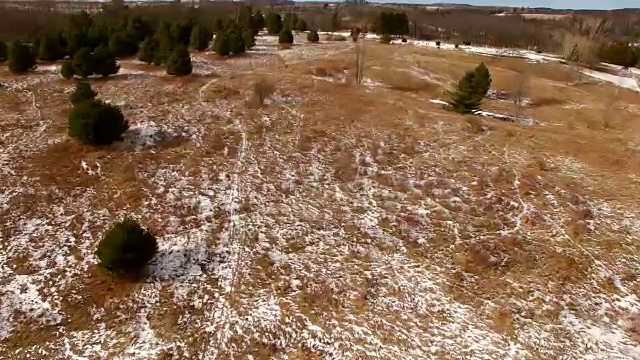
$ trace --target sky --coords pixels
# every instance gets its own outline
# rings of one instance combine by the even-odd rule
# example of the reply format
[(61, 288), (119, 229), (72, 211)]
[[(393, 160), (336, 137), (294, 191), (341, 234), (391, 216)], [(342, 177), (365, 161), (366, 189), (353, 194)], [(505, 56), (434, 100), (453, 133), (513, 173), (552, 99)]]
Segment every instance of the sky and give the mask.
[[(475, 5), (515, 6), (536, 7), (544, 7), (566, 9), (608, 9), (631, 8), (640, 8), (640, 0), (449, 0), (444, 2), (461, 3)], [(426, 2), (418, 0), (404, 0), (408, 2)]]

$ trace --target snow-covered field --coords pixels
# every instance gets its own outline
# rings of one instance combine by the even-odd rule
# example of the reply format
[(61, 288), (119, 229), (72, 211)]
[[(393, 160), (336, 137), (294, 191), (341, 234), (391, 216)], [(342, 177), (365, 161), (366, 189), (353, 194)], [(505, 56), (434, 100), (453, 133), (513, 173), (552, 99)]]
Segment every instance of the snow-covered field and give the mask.
[[(278, 51), (273, 37), (263, 36), (249, 55), (220, 61), (206, 52), (193, 55), (196, 75), (179, 81), (156, 72), (151, 77), (125, 61), (122, 76), (93, 83), (101, 98), (120, 105), (131, 126), (123, 141), (105, 149), (88, 149), (67, 139), (65, 117), (71, 85), (51, 71), (2, 80), (0, 136), (0, 358), (13, 359), (355, 359), (364, 358), (387, 359), (640, 359), (636, 320), (640, 310), (639, 289), (640, 183), (632, 177), (640, 153), (628, 149), (638, 138), (637, 117), (604, 134), (588, 129), (560, 130), (495, 121), (483, 133), (470, 133), (463, 118), (440, 109), (429, 90), (407, 94), (368, 73), (361, 87), (312, 74), (329, 61), (347, 63), (342, 73), (351, 76), (352, 43), (298, 44), (291, 49)], [(117, 282), (97, 271), (94, 249), (109, 224), (129, 213), (157, 234), (161, 249), (149, 268), (149, 276), (140, 284)], [(247, 105), (252, 82), (261, 77), (273, 83), (276, 89), (265, 106), (254, 108)], [(441, 89), (451, 75), (412, 62), (404, 71)], [(385, 57), (396, 57), (382, 45), (371, 44), (367, 66), (385, 69)], [(552, 119), (545, 109), (529, 114), (542, 123), (561, 122), (578, 109), (558, 107)], [(587, 156), (591, 148), (628, 162), (603, 165)], [(562, 86), (567, 102), (598, 104)], [(506, 72), (492, 67), (496, 87)], [(230, 95), (220, 97), (217, 86), (224, 86)]]

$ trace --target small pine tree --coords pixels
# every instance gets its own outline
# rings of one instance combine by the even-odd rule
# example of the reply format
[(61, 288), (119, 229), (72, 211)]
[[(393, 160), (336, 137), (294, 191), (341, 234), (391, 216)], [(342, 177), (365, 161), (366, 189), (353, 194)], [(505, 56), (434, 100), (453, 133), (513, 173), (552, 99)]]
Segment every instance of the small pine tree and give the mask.
[(62, 62), (62, 63), (60, 72), (62, 77), (67, 80), (71, 79), (74, 75), (74, 71), (72, 61), (73, 60), (67, 59)]
[(216, 34), (220, 31), (224, 29), (224, 22), (222, 18), (216, 18), (214, 21), (212, 28), (213, 32), (214, 33)]
[(296, 23), (294, 29), (298, 31), (307, 31), (308, 29), (307, 23), (301, 18), (299, 18)]
[(265, 25), (265, 20), (263, 15), (260, 10), (257, 10), (255, 14), (253, 14), (253, 21), (254, 27), (256, 30), (260, 30), (264, 29)]
[(7, 60), (8, 56), (8, 48), (6, 43), (4, 40), (0, 39), (0, 63), (4, 62)]
[(122, 138), (122, 134), (128, 129), (129, 125), (122, 114), (119, 108), (98, 100), (90, 100), (81, 102), (74, 107), (68, 116), (68, 133), (70, 137), (90, 145), (108, 145)]
[(195, 50), (202, 51), (208, 47), (212, 37), (212, 31), (206, 27), (202, 25), (198, 24), (192, 30), (190, 38), (190, 47)]
[(480, 63), (474, 70), (475, 75), (474, 82), (474, 87), (479, 98), (481, 100), (486, 96), (490, 88), (492, 81), (490, 73), (488, 69), (484, 63)]
[(244, 28), (242, 31), (242, 35), (244, 43), (246, 49), (249, 49), (255, 46), (255, 30), (251, 28)]
[(391, 40), (391, 36), (387, 34), (383, 34), (380, 38), (380, 43), (385, 44), (390, 44)]
[(284, 29), (280, 32), (278, 40), (279, 44), (293, 44), (293, 35), (290, 29)]
[(166, 63), (168, 59), (176, 45), (170, 37), (164, 35), (160, 35), (157, 39), (158, 43), (158, 48), (154, 55), (153, 62), (154, 65), (158, 66)]
[(214, 50), (218, 55), (222, 56), (226, 56), (230, 54), (230, 50), (228, 38), (227, 34), (225, 30), (220, 30), (216, 35), (214, 43)]
[(192, 69), (191, 58), (189, 53), (186, 47), (180, 45), (176, 47), (167, 61), (166, 72), (170, 75), (183, 76), (188, 75), (192, 73)]
[(54, 61), (62, 59), (64, 56), (64, 50), (61, 45), (58, 36), (53, 34), (46, 34), (41, 37), (37, 48), (33, 48), (38, 50), (38, 56), (40, 60), (49, 61)]
[(98, 93), (92, 89), (90, 83), (87, 81), (77, 81), (74, 91), (70, 96), (70, 100), (73, 105), (76, 105), (85, 101), (94, 100)]
[(307, 35), (307, 39), (309, 42), (316, 43), (320, 41), (318, 33), (316, 30), (311, 30)]
[(30, 46), (22, 42), (18, 41), (14, 41), (11, 46), (8, 53), (8, 66), (9, 70), (13, 73), (25, 73), (32, 70), (36, 67), (36, 62), (35, 55), (32, 50)]
[(112, 34), (109, 38), (108, 43), (108, 47), (110, 51), (115, 57), (120, 58), (124, 58), (134, 56), (136, 55), (139, 49), (139, 45), (135, 33), (131, 32), (124, 31), (120, 31)]
[(94, 58), (95, 63), (94, 73), (104, 77), (119, 73), (120, 67), (117, 63), (116, 58), (107, 46), (102, 45), (95, 49)]
[(138, 58), (139, 60), (148, 64), (151, 64), (153, 61), (155, 53), (158, 51), (158, 43), (156, 39), (152, 36), (147, 36), (142, 43), (140, 50), (138, 54)]
[(93, 54), (90, 48), (83, 48), (74, 54), (72, 61), (72, 65), (74, 74), (85, 78), (89, 76), (94, 74), (95, 68), (95, 59)]
[(476, 87), (476, 75), (474, 71), (468, 71), (459, 82), (455, 91), (452, 95), (452, 99), (449, 103), (451, 109), (456, 112), (463, 114), (473, 113), (475, 111), (479, 109), (482, 99), (478, 97), (478, 91)]
[(233, 55), (244, 53), (246, 49), (242, 31), (239, 27), (235, 26), (227, 30), (226, 33), (227, 39), (228, 37), (229, 50)]
[(267, 28), (269, 34), (273, 35), (278, 34), (283, 30), (283, 23), (281, 17), (278, 13), (272, 12), (267, 15), (267, 16), (265, 20), (265, 24)]
[(106, 232), (97, 247), (96, 255), (99, 260), (99, 265), (119, 276), (135, 276), (140, 275), (140, 272), (156, 254), (158, 250), (157, 240), (153, 234), (146, 229), (142, 228), (135, 220), (126, 217), (124, 220), (116, 223)]

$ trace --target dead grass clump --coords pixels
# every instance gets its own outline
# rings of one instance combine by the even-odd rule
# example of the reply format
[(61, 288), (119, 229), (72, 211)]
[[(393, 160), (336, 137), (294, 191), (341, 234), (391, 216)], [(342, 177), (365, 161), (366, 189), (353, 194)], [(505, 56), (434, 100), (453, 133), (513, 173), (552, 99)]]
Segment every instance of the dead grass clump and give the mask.
[(481, 119), (475, 116), (466, 116), (465, 119), (468, 125), (467, 128), (471, 133), (476, 134), (482, 133), (486, 131), (485, 125)]
[(381, 81), (391, 89), (406, 92), (413, 92), (434, 91), (438, 88), (433, 84), (425, 80), (420, 79), (406, 72), (393, 70), (391, 71), (385, 71), (377, 74)]
[(240, 91), (231, 87), (226, 84), (214, 83), (207, 88), (206, 93), (217, 99), (229, 99), (237, 96), (241, 94)]
[(533, 99), (530, 104), (530, 107), (538, 107), (549, 106), (560, 105), (564, 104), (565, 101), (557, 97), (539, 97)]
[(633, 337), (636, 341), (640, 341), (640, 313), (636, 312), (631, 314), (628, 319), (628, 326), (627, 328), (629, 332), (633, 335)]
[(532, 167), (533, 167), (538, 170), (547, 172), (553, 170), (553, 165), (543, 157), (536, 157), (533, 161)]
[(274, 90), (275, 90), (275, 86), (267, 81), (265, 78), (257, 80), (253, 85), (251, 98), (250, 102), (256, 105), (263, 105), (268, 97), (273, 94)]

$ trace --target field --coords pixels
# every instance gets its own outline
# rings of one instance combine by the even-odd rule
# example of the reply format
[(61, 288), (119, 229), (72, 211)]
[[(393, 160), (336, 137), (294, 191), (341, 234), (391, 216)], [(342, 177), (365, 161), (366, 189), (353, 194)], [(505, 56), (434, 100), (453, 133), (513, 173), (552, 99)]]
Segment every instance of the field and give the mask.
[[(350, 41), (306, 44), (302, 33), (291, 50), (277, 50), (275, 37), (259, 36), (257, 47), (245, 56), (223, 59), (210, 52), (192, 53), (195, 74), (179, 79), (133, 60), (123, 60), (120, 75), (91, 81), (100, 98), (119, 105), (132, 126), (121, 143), (98, 149), (77, 144), (66, 136), (66, 117), (73, 83), (59, 78), (56, 64), (41, 64), (34, 74), (16, 77), (0, 69), (0, 359), (623, 359), (640, 358), (640, 242), (640, 98), (637, 92), (594, 80), (560, 63), (481, 55), (414, 45), (385, 45), (365, 40), (364, 81), (355, 85), (355, 45)], [(161, 248), (142, 283), (115, 280), (97, 268), (94, 248), (109, 224), (129, 214), (156, 233)], [(483, 110), (515, 117), (514, 95), (521, 90), (525, 101), (519, 117), (534, 120), (532, 125), (447, 112), (435, 100), (446, 100), (460, 76), (483, 60), (490, 69), (496, 97), (484, 101)], [(263, 106), (252, 100), (256, 82), (273, 88)]]

